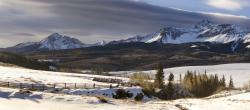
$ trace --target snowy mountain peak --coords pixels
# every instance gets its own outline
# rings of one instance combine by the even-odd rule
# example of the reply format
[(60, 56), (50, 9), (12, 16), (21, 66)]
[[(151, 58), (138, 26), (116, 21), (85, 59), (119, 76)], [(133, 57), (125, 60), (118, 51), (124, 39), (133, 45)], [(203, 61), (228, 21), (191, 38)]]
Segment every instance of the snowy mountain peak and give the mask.
[(212, 27), (217, 24), (215, 24), (215, 23), (207, 19), (204, 19), (193, 26), (195, 27), (193, 28), (198, 29), (202, 29)]
[(105, 41), (97, 42), (99, 43), (89, 44), (85, 44), (80, 41), (80, 40), (67, 36), (62, 35), (58, 33), (53, 33), (44, 39), (38, 42), (31, 42), (21, 43), (15, 46), (7, 48), (9, 50), (19, 52), (23, 52), (30, 51), (28, 52), (39, 51), (55, 50), (72, 49), (81, 48), (85, 47), (98, 46), (103, 46), (107, 44)]
[(107, 41), (102, 40), (102, 41), (92, 44), (87, 44), (83, 47), (87, 47), (100, 46), (104, 46), (109, 43), (105, 42)]
[(196, 25), (202, 26), (206, 26), (212, 23), (213, 22), (207, 19), (203, 19), (203, 20), (197, 23)]
[[(49, 40), (51, 41), (55, 41), (61, 39), (67, 40), (72, 39), (77, 40), (77, 39), (69, 37), (70, 36), (64, 36), (58, 33), (54, 33), (50, 35), (46, 38), (41, 41), (41, 42)], [(78, 41), (79, 41), (79, 40), (78, 39)]]
[(46, 38), (42, 40), (48, 40), (46, 39), (53, 40), (63, 38), (64, 36), (58, 33), (54, 33), (50, 35)]
[(96, 45), (101, 46), (103, 46), (107, 44), (107, 42), (103, 40), (101, 41), (96, 43)]
[[(116, 43), (116, 44), (120, 43), (135, 42), (141, 42), (150, 43), (157, 42), (165, 44), (166, 43), (180, 44), (180, 43), (201, 42), (209, 42), (224, 43), (228, 43), (233, 42), (233, 43), (232, 47), (237, 48), (238, 43), (241, 43), (238, 41), (242, 41), (245, 43), (250, 42), (250, 38), (249, 34), (250, 34), (249, 30), (247, 31), (235, 25), (229, 24), (217, 24), (212, 22), (207, 19), (202, 20), (192, 27), (188, 28), (184, 28), (166, 27), (157, 32), (142, 36), (137, 36), (123, 40), (112, 42), (110, 43)], [(233, 51), (236, 49), (232, 49)]]
[(66, 36), (61, 35), (57, 33), (55, 33), (51, 35), (39, 42), (40, 43), (40, 47), (38, 48), (43, 49), (54, 50), (69, 49), (79, 48), (83, 47), (84, 44), (80, 41), (77, 39)]
[(63, 36), (58, 33), (54, 33), (49, 36), (47, 37), (59, 37)]

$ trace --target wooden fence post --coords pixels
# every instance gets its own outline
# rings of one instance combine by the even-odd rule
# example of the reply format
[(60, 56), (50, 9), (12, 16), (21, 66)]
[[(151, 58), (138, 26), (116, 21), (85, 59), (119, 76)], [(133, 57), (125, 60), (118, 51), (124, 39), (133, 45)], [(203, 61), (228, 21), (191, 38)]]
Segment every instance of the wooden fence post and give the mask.
[(31, 88), (33, 91), (34, 87), (34, 84), (31, 84)]
[(75, 84), (75, 90), (77, 87), (76, 82)]
[(45, 88), (45, 84), (44, 83), (42, 87), (44, 88), (42, 88), (44, 92)]
[(55, 82), (53, 87), (54, 87), (55, 90), (56, 86), (56, 84)]
[(19, 84), (20, 88), (21, 90), (22, 88), (22, 83)]
[(117, 87), (121, 86), (120, 85), (120, 83), (118, 81)]
[(65, 90), (67, 86), (67, 83), (65, 83)]

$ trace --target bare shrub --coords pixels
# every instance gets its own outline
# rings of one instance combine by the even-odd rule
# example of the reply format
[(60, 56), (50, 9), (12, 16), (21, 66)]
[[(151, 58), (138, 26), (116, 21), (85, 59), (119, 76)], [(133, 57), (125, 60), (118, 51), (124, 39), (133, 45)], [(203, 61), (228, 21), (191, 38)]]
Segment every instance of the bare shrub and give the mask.
[(244, 84), (243, 89), (248, 90), (250, 90), (250, 80), (248, 83)]
[(105, 97), (97, 96), (95, 97), (102, 103), (108, 103), (108, 101)]
[(143, 93), (139, 93), (135, 96), (134, 100), (137, 101), (142, 101), (144, 97)]
[(151, 76), (148, 74), (140, 72), (141, 73), (135, 73), (131, 76), (130, 77), (130, 81), (131, 83), (135, 83), (137, 85), (142, 87), (143, 88), (142, 92), (143, 90), (144, 94), (148, 96), (149, 97), (152, 95), (154, 95), (154, 91), (155, 89), (153, 81), (152, 83), (153, 79), (152, 76)]
[(133, 97), (133, 93), (130, 93), (128, 90), (127, 92), (123, 89), (118, 89), (117, 88), (116, 93), (117, 94), (113, 95), (113, 98), (118, 99), (125, 99)]

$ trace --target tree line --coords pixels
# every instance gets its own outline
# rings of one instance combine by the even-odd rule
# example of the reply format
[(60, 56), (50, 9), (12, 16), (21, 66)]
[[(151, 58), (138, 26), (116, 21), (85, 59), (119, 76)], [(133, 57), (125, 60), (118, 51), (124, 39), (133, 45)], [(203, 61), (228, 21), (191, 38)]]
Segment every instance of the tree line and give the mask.
[(143, 92), (147, 95), (150, 95), (155, 96), (161, 99), (168, 100), (177, 99), (175, 98), (194, 97), (205, 97), (221, 91), (227, 89), (234, 89), (234, 85), (232, 77), (230, 77), (230, 80), (228, 85), (226, 84), (226, 80), (224, 74), (220, 79), (217, 74), (211, 75), (209, 75), (205, 72), (202, 74), (190, 71), (187, 71), (183, 78), (180, 74), (180, 78), (179, 83), (175, 82), (174, 79), (175, 77), (173, 73), (169, 74), (167, 82), (165, 84), (165, 78), (164, 74), (163, 67), (160, 63), (157, 67), (157, 72), (153, 80), (149, 75), (141, 73), (137, 73), (130, 79), (133, 81), (143, 88)]
[(226, 89), (228, 89), (226, 88), (233, 89), (234, 87), (233, 81), (231, 76), (230, 81), (228, 86), (227, 88), (225, 76), (223, 74), (222, 78), (219, 78), (217, 74), (212, 75), (207, 75), (206, 71), (204, 74), (198, 74), (195, 72), (187, 71), (187, 72), (182, 80), (181, 85), (182, 85), (187, 89), (194, 95), (197, 97), (205, 97), (213, 94)]

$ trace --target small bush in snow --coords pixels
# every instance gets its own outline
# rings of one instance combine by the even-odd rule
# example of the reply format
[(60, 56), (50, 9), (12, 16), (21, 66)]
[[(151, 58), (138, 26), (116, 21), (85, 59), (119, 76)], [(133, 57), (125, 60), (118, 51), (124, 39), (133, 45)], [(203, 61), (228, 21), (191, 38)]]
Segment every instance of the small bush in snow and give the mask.
[(144, 96), (143, 93), (139, 93), (135, 96), (134, 100), (136, 101), (140, 101), (143, 100)]
[[(192, 97), (192, 94), (185, 88), (181, 85), (179, 84), (174, 84), (170, 83), (171, 86), (167, 87), (169, 86), (166, 86), (161, 90), (157, 93), (157, 97), (163, 100), (172, 100), (181, 98)], [(172, 90), (170, 89), (169, 91), (169, 88), (172, 88)]]
[(112, 96), (114, 97), (112, 98), (119, 99), (124, 99), (133, 97), (133, 93), (129, 93), (129, 91), (127, 92), (123, 89), (118, 89), (117, 91), (116, 89), (116, 94)]
[(18, 91), (20, 92), (18, 93), (23, 94), (32, 94), (32, 92), (28, 90), (22, 89)]
[(131, 76), (130, 77), (130, 82), (134, 83), (138, 85), (145, 84), (143, 83), (148, 82), (152, 80), (153, 80), (150, 75), (145, 73), (139, 72), (140, 73), (135, 73)]
[(95, 97), (102, 103), (108, 103), (108, 100), (106, 98), (99, 96)]
[(151, 98), (152, 96), (152, 94), (156, 94), (154, 92), (154, 88), (151, 89), (147, 89), (143, 88), (142, 91), (148, 98)]
[(184, 107), (180, 104), (178, 104), (174, 105), (181, 110), (188, 110), (188, 109)]
[(150, 82), (153, 80), (152, 76), (148, 75), (150, 74), (143, 73), (139, 72), (141, 73), (134, 73), (130, 78), (130, 82), (134, 83), (139, 86), (143, 88), (142, 91), (143, 89), (143, 93), (149, 97), (150, 97), (156, 93), (154, 93), (155, 89), (155, 86), (153, 82)]
[(244, 85), (243, 88), (243, 89), (248, 90), (250, 90), (250, 81)]

